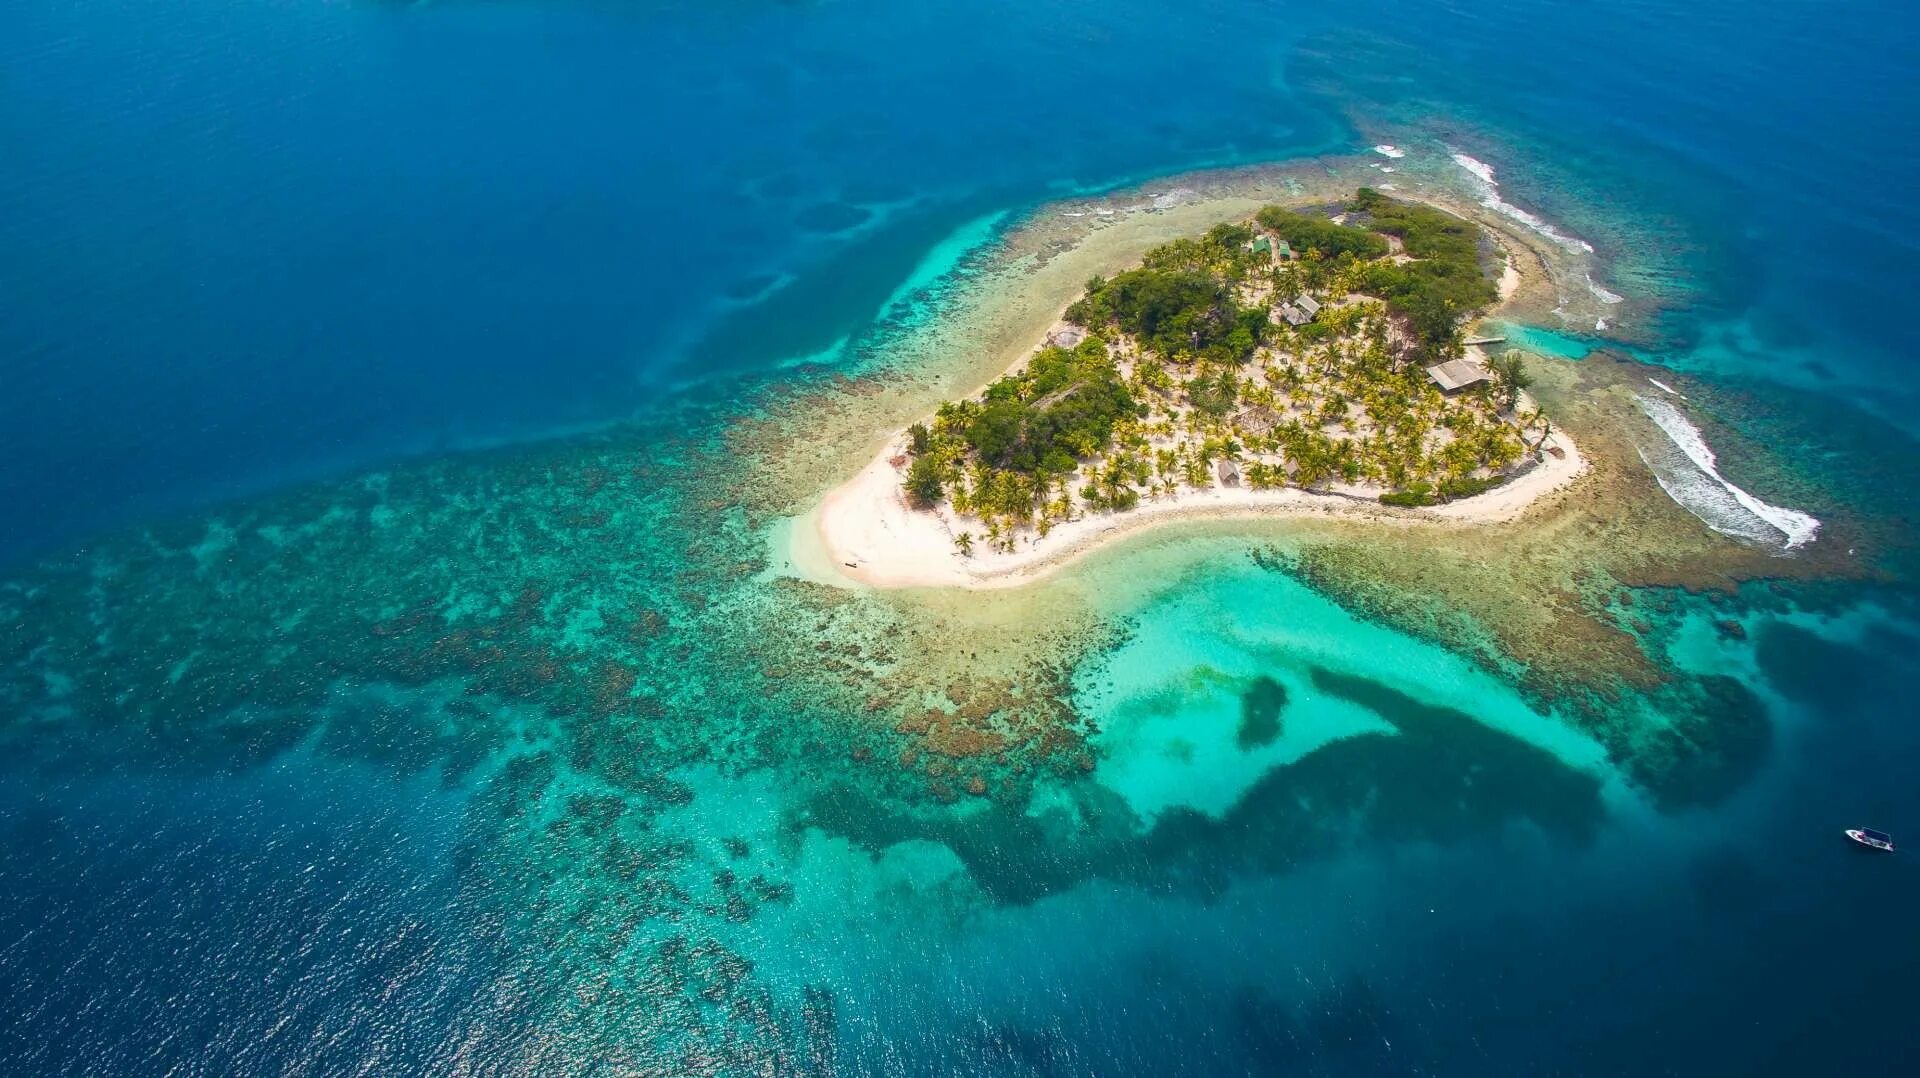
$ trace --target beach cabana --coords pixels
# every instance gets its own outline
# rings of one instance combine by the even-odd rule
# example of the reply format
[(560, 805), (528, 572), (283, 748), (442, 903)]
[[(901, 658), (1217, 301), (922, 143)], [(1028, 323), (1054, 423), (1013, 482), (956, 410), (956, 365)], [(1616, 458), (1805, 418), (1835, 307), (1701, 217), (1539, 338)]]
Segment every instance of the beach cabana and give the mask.
[(1224, 458), (1217, 462), (1216, 471), (1222, 486), (1234, 487), (1240, 485), (1241, 479), (1241, 473), (1237, 463), (1230, 459)]
[(1069, 325), (1064, 325), (1052, 330), (1047, 339), (1048, 344), (1057, 347), (1071, 349), (1076, 347), (1086, 339), (1086, 331), (1077, 326)]

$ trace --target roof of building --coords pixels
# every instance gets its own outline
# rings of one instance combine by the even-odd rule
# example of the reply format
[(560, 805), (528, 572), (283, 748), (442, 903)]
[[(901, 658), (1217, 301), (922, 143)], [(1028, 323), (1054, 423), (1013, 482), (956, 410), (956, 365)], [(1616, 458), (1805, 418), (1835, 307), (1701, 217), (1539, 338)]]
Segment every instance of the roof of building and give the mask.
[(1295, 301), (1296, 305), (1310, 317), (1317, 315), (1322, 305), (1311, 296), (1302, 294)]
[(1047, 338), (1049, 344), (1064, 348), (1073, 348), (1079, 345), (1086, 337), (1086, 332), (1078, 326), (1066, 325), (1055, 329)]
[(1466, 359), (1454, 359), (1426, 368), (1429, 377), (1445, 392), (1454, 392), (1491, 379), (1490, 373), (1478, 364)]
[(1256, 252), (1271, 251), (1273, 246), (1271, 239), (1265, 235), (1261, 235), (1254, 240), (1251, 249)]
[(1241, 477), (1241, 472), (1236, 462), (1227, 458), (1222, 458), (1217, 464), (1217, 473), (1221, 482), (1225, 485), (1237, 485)]
[(1255, 435), (1265, 435), (1278, 421), (1279, 417), (1271, 408), (1255, 405), (1233, 416), (1233, 424), (1247, 433)]

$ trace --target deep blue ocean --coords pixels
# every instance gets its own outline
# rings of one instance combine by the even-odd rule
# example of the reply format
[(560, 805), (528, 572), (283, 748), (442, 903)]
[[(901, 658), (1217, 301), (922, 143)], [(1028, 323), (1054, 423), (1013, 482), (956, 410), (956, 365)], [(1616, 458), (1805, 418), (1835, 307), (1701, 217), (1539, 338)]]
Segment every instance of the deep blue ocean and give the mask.
[[(573, 434), (718, 394), (862, 332), (933, 248), (986, 216), (1193, 169), (1364, 150), (1377, 130), (1422, 131), (1498, 166), (1505, 196), (1593, 241), (1630, 302), (1661, 301), (1639, 353), (1701, 378), (1804, 402), (1781, 428), (1807, 458), (1834, 441), (1903, 460), (1920, 453), (1911, 293), (1920, 285), (1920, 15), (1896, 0), (1348, 2), (1079, 0), (369, 3), (281, 0), (12, 0), (0, 16), (0, 576), (211, 506), (456, 450)], [(868, 977), (866, 1004), (840, 997), (841, 1070), (907, 1073), (1901, 1074), (1917, 1070), (1920, 874), (1907, 854), (1871, 860), (1832, 840), (1843, 825), (1920, 834), (1918, 650), (1910, 579), (1835, 586), (1819, 611), (1761, 619), (1726, 669), (1761, 690), (1775, 725), (1767, 767), (1711, 809), (1620, 814), (1572, 849), (1509, 835), (1429, 836), (1194, 896), (1103, 879), (974, 921), (908, 960), (851, 959), (818, 977), (842, 991)], [(0, 765), (0, 1069), (8, 1073), (497, 1072), (622, 1069), (602, 1041), (531, 1029), (538, 944), (463, 874), (486, 857), (466, 818), (479, 785), (328, 753), (322, 737), (207, 772), (166, 757), (27, 753)], [(948, 976), (955, 1015), (979, 1006), (979, 1039), (942, 1039), (947, 1013), (912, 1013)], [(808, 936), (806, 946), (758, 937), (764, 973), (786, 952), (866, 953), (846, 940)], [(25, 731), (69, 719), (0, 694), (5, 721)], [(858, 872), (946, 873), (911, 850)]]

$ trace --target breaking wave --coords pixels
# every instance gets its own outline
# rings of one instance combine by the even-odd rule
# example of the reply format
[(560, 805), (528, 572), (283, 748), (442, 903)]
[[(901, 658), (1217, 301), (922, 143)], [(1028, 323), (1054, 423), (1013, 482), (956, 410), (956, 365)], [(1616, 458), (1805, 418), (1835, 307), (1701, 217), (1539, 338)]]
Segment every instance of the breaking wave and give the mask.
[(1566, 248), (1591, 254), (1595, 249), (1588, 242), (1563, 232), (1542, 218), (1501, 199), (1499, 193), (1499, 187), (1493, 167), (1468, 155), (1456, 151), (1451, 153), (1452, 160), (1475, 179), (1482, 205), (1521, 223), (1537, 233)]
[(1822, 523), (1816, 518), (1800, 511), (1766, 503), (1724, 478), (1717, 470), (1717, 459), (1698, 428), (1670, 401), (1635, 393), (1637, 405), (1668, 437), (1670, 446), (1652, 450), (1642, 447), (1639, 453), (1668, 495), (1713, 530), (1730, 536), (1790, 550), (1814, 539)]

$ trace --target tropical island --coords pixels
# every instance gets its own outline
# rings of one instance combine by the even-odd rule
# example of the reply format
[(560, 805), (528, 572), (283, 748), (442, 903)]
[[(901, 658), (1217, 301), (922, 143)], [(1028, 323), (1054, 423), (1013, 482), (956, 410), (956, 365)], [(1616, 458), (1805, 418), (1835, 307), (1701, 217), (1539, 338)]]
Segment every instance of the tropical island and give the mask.
[(1441, 209), (1361, 187), (1349, 200), (1290, 209), (1276, 206), (1149, 249), (1136, 267), (1092, 279), (1035, 351), (975, 396), (949, 401), (898, 437), (862, 475), (823, 504), (819, 520), (826, 546), (842, 570), (875, 583), (981, 583), (1016, 576), (1141, 517), (1224, 512), (1338, 513), (1409, 519), (1505, 520), (1580, 470), (1579, 454), (1526, 393), (1531, 379), (1518, 353), (1490, 354), (1465, 328), (1512, 290), (1518, 271), (1477, 224)]

